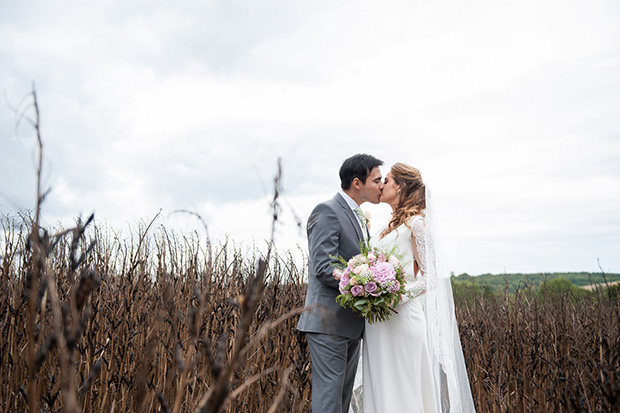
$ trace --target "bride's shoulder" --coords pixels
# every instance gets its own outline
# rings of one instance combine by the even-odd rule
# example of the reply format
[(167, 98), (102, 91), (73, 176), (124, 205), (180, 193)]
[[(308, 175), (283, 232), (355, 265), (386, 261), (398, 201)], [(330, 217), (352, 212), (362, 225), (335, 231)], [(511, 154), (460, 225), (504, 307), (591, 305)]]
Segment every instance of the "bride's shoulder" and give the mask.
[(410, 225), (417, 224), (422, 224), (422, 226), (425, 222), (425, 216), (421, 214), (416, 214), (409, 218), (408, 222)]
[(420, 214), (416, 214), (411, 217), (408, 221), (409, 227), (413, 230), (414, 234), (419, 234), (423, 232), (425, 228), (425, 216)]

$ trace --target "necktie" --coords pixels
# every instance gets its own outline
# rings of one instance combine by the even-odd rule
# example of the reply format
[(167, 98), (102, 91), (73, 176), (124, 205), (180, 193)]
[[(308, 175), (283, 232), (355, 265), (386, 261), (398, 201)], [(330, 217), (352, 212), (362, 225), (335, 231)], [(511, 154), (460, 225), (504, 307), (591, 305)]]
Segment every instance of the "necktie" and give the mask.
[(360, 207), (355, 207), (354, 211), (360, 220), (363, 225), (364, 231), (367, 238), (370, 238), (369, 234), (368, 225), (368, 220), (363, 212)]

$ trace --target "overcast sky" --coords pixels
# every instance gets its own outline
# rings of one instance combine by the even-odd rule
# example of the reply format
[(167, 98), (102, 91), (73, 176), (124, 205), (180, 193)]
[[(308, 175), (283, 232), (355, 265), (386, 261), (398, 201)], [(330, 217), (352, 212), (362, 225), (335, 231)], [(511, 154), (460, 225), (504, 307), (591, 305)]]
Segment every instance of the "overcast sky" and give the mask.
[[(278, 156), (283, 159), (283, 213), (277, 229), (279, 248), (306, 247), (305, 231), (298, 231), (295, 216), (304, 223), (315, 204), (332, 197), (339, 188), (338, 170), (343, 159), (359, 151), (373, 154), (385, 161), (384, 175), (395, 161), (416, 165), (434, 192), (441, 215), (446, 246), (454, 273), (569, 271), (598, 271), (597, 258), (605, 271), (620, 273), (620, 4), (617, 0), (558, 1), (304, 1), (282, 0), (198, 1), (110, 0), (96, 1), (0, 1), (0, 213), (12, 213), (35, 205), (35, 143), (32, 128), (14, 112), (36, 84), (45, 150), (44, 184), (52, 189), (42, 211), (48, 224), (70, 226), (76, 216), (95, 212), (96, 219), (126, 233), (142, 221), (149, 221), (161, 210), (157, 225), (201, 229), (195, 219), (172, 211), (187, 208), (205, 217), (211, 237), (259, 243), (270, 235), (269, 202)], [(364, 205), (372, 214), (376, 230), (390, 217), (387, 205)]]

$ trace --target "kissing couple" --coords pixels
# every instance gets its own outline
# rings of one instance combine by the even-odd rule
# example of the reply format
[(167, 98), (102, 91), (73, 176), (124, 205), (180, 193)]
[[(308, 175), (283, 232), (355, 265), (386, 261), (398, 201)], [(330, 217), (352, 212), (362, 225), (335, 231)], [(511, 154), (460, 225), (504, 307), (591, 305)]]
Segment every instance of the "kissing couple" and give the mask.
[[(312, 413), (347, 413), (349, 408), (359, 360), (362, 357), (362, 389), (364, 413), (420, 412), (475, 412), (456, 322), (449, 272), (441, 266), (445, 264), (438, 247), (435, 214), (430, 193), (417, 169), (402, 163), (395, 163), (383, 179), (381, 169), (382, 161), (368, 154), (357, 154), (345, 160), (340, 169), (341, 190), (331, 199), (316, 206), (308, 219), (309, 275), (305, 309), (296, 328), (305, 334), (310, 353), (312, 368)], [(397, 249), (404, 267), (408, 295), (403, 295), (394, 309), (395, 313), (386, 321), (370, 323), (353, 310), (340, 306), (335, 298), (340, 294), (338, 281), (333, 276), (337, 256), (347, 260), (360, 253), (362, 242), (385, 251)], [(370, 233), (367, 219), (360, 207), (364, 202), (388, 204), (392, 209), (391, 219), (374, 234)]]

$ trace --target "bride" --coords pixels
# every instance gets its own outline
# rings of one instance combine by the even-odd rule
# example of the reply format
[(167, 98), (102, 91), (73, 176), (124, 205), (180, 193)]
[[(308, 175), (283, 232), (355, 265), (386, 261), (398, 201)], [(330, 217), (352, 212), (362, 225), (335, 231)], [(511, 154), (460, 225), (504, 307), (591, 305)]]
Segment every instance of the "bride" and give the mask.
[(365, 323), (363, 357), (363, 413), (406, 412), (475, 412), (458, 333), (449, 276), (441, 267), (443, 260), (438, 255), (439, 249), (435, 238), (436, 234), (435, 219), (429, 192), (426, 188), (417, 169), (403, 163), (395, 163), (386, 177), (381, 201), (390, 205), (393, 211), (389, 224), (371, 238), (371, 245), (388, 250), (397, 244), (407, 275), (407, 288), (411, 293), (411, 298), (404, 297), (396, 308), (397, 312), (387, 322)]

